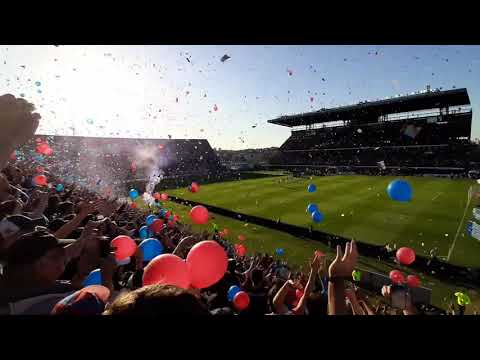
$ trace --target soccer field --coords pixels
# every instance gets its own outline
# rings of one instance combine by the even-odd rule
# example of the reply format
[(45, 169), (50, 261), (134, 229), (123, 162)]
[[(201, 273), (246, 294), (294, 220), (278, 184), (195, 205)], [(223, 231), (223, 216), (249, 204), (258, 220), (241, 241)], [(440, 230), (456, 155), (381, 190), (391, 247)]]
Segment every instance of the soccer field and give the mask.
[[(184, 189), (176, 189), (168, 191), (172, 195), (230, 209), (242, 213), (273, 219), (279, 219), (283, 222), (306, 227), (313, 225), (314, 229), (366, 242), (383, 245), (409, 246), (415, 249), (418, 254), (427, 255), (433, 247), (438, 247), (438, 256), (446, 258), (452, 248), (450, 262), (458, 265), (479, 267), (480, 242), (464, 233), (466, 222), (470, 219), (472, 203), (467, 207), (467, 197), (468, 191), (473, 182), (469, 180), (453, 180), (428, 177), (406, 177), (413, 189), (413, 198), (411, 202), (403, 203), (391, 201), (386, 193), (387, 184), (395, 178), (390, 177), (346, 176), (314, 177), (310, 179), (301, 179), (288, 176), (275, 176), (258, 179), (244, 180), (202, 185), (198, 193), (191, 193)], [(306, 210), (308, 203), (316, 203), (325, 216), (324, 222), (314, 225)], [(309, 183), (314, 183), (317, 187), (316, 193), (308, 193), (306, 189)]]

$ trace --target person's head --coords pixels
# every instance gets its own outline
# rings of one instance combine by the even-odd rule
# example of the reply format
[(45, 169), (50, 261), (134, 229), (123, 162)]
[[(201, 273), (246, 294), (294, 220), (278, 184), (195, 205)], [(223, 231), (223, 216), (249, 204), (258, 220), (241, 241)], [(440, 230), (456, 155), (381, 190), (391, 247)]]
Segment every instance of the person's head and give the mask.
[(107, 308), (103, 315), (144, 315), (149, 316), (156, 315), (165, 316), (188, 315), (204, 315), (208, 314), (207, 310), (196, 296), (190, 292), (172, 285), (165, 285), (158, 284), (143, 287), (120, 296)]
[(8, 192), (10, 184), (9, 183), (6, 176), (2, 173), (0, 173), (0, 193), (4, 193)]
[(44, 218), (32, 219), (28, 217), (21, 215), (6, 215), (0, 222), (0, 253), (5, 251), (21, 236), (27, 233), (34, 231), (37, 226), (45, 226), (46, 222)]
[(252, 284), (254, 287), (258, 287), (261, 286), (264, 280), (263, 271), (258, 269), (254, 269), (251, 274), (251, 278)]
[(74, 213), (74, 205), (72, 202), (66, 201), (58, 204), (57, 208), (58, 212), (65, 215)]
[(61, 199), (57, 194), (50, 196), (48, 200), (48, 209), (52, 210), (52, 211), (56, 210), (57, 207), (61, 201)]
[(61, 228), (61, 227), (67, 223), (66, 221), (57, 218), (50, 222), (49, 221), (48, 228), (49, 230), (53, 232), (55, 232)]
[(234, 274), (236, 269), (236, 266), (237, 264), (235, 259), (229, 259), (228, 262), (227, 271), (232, 274)]
[(7, 216), (12, 215), (19, 214), (22, 210), (23, 205), (20, 201), (16, 200), (8, 200), (1, 203), (0, 204), (0, 220)]
[(46, 286), (53, 285), (65, 271), (66, 261), (66, 254), (64, 246), (72, 241), (62, 240), (58, 240), (55, 236), (44, 230), (28, 233), (23, 235), (9, 247), (7, 254), (7, 265), (6, 269), (7, 277), (11, 279), (17, 281), (21, 279), (30, 284), (34, 283), (40, 286)]
[(308, 297), (307, 304), (308, 310), (310, 315), (315, 316), (324, 316), (328, 315), (328, 298), (324, 295), (320, 293), (313, 293)]

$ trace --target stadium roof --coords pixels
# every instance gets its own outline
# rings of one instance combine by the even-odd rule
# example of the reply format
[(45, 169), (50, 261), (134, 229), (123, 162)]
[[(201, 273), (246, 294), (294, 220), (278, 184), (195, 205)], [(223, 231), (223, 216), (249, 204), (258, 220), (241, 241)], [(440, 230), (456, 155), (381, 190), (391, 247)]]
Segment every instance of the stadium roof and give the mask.
[(322, 109), (317, 111), (295, 115), (283, 116), (267, 121), (270, 123), (290, 127), (341, 120), (349, 120), (355, 118), (366, 117), (370, 118), (387, 114), (399, 113), (439, 108), (470, 105), (470, 101), (466, 88), (441, 91), (439, 90), (404, 96), (382, 100), (367, 102), (362, 102), (355, 105), (350, 105), (328, 109)]

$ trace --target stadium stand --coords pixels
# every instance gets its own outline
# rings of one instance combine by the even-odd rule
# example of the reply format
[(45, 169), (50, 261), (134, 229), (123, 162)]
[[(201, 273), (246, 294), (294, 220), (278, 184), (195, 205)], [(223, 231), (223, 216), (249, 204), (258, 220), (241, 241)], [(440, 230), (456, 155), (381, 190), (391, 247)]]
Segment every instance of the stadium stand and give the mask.
[[(160, 175), (167, 180), (173, 180), (186, 179), (190, 177), (205, 178), (219, 173), (220, 162), (207, 140), (201, 139), (140, 139), (63, 136), (52, 136), (38, 135), (16, 153), (19, 160), (33, 158), (38, 161), (39, 165), (48, 166), (51, 171), (71, 182), (78, 182), (82, 185), (101, 186), (103, 182), (125, 187), (125, 183), (134, 184), (143, 190), (149, 178), (153, 175)], [(56, 150), (51, 156), (45, 157), (38, 153), (37, 149), (43, 143)]]
[(292, 134), (280, 148), (282, 155), (274, 160), (275, 166), (299, 169), (308, 168), (349, 167), (357, 172), (372, 170), (394, 170), (398, 172), (466, 174), (470, 165), (467, 156), (472, 149), (470, 138), (472, 115), (469, 97), (466, 88), (442, 91), (426, 91), (416, 94), (378, 101), (361, 103), (354, 105), (289, 116), (283, 116), (268, 122), (292, 128)]

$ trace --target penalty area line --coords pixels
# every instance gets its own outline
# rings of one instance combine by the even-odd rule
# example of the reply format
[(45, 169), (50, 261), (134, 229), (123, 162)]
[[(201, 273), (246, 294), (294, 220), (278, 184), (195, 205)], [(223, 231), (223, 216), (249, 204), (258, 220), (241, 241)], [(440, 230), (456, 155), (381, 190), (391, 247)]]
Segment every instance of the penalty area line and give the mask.
[(452, 254), (455, 247), (456, 241), (461, 230), (463, 226), (464, 221), (469, 207), (471, 201), (470, 190), (467, 196), (467, 201), (462, 219), (459, 225), (454, 239), (449, 249), (449, 251), (447, 257), (447, 262), (449, 262)]

